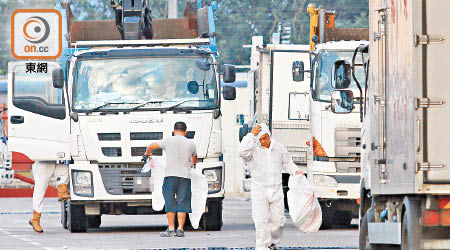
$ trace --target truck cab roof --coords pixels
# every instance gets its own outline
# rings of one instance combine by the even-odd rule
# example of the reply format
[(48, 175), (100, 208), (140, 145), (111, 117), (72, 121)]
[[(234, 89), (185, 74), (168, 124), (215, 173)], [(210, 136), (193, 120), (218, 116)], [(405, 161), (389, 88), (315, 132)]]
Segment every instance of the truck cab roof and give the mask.
[(90, 58), (113, 57), (120, 57), (153, 56), (176, 56), (180, 55), (189, 56), (207, 56), (215, 53), (208, 48), (186, 47), (126, 47), (124, 48), (94, 48), (86, 50), (78, 50), (74, 52), (74, 56), (81, 58)]
[(358, 46), (363, 44), (365, 45), (369, 44), (369, 41), (364, 40), (361, 40), (357, 41), (332, 41), (320, 44), (317, 44), (314, 50), (316, 52), (324, 49), (337, 50), (353, 50), (358, 47)]

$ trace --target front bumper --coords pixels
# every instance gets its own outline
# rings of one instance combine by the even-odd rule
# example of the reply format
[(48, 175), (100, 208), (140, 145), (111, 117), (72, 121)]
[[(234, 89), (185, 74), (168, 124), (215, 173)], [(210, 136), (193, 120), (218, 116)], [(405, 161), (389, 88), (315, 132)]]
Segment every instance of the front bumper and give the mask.
[[(103, 179), (99, 166), (96, 164), (91, 164), (88, 162), (84, 163), (77, 163), (69, 165), (70, 177), (70, 183), (71, 201), (100, 201), (123, 202), (134, 202), (138, 201), (152, 204), (151, 203), (152, 197), (152, 193), (138, 194), (112, 194), (106, 190), (105, 185), (106, 180)], [(80, 195), (75, 193), (74, 186), (74, 172), (91, 172), (91, 179), (92, 195)], [(221, 168), (222, 178), (221, 177), (220, 191), (212, 194), (208, 194), (208, 198), (220, 198), (224, 197), (224, 181), (225, 172), (224, 163), (221, 161), (206, 161), (197, 163), (196, 168), (203, 172), (204, 169), (213, 168)]]
[[(358, 199), (360, 196), (360, 186), (359, 179), (360, 181), (360, 175), (335, 173), (331, 174), (327, 172), (308, 172), (308, 178), (311, 184), (313, 185), (315, 194), (318, 199)], [(336, 179), (337, 183), (335, 186), (328, 186), (318, 183), (314, 182), (314, 175), (325, 175), (332, 178)], [(358, 181), (357, 183), (354, 182)]]

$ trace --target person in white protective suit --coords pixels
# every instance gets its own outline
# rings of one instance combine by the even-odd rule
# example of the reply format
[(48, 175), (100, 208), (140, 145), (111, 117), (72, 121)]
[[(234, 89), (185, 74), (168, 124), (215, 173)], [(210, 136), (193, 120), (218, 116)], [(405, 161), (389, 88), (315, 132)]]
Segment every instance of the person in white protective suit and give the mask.
[(286, 172), (292, 175), (303, 174), (293, 162), (291, 157), (285, 147), (271, 138), (270, 132), (268, 128), (265, 124), (259, 124), (253, 128), (251, 132), (244, 137), (239, 146), (239, 156), (249, 165), (251, 173), (251, 189), (252, 211), (252, 217), (255, 224), (256, 234), (256, 250), (261, 250), (274, 249), (281, 240), (283, 227), (285, 222), (284, 209), (284, 198), (282, 186), (282, 172)]
[(34, 185), (33, 198), (33, 218), (29, 220), (29, 223), (36, 232), (40, 233), (44, 232), (40, 224), (40, 219), (43, 208), (43, 203), (45, 194), (51, 177), (55, 176), (57, 184), (58, 197), (59, 201), (64, 201), (70, 199), (70, 195), (68, 190), (69, 176), (69, 170), (67, 165), (63, 164), (59, 164), (54, 161), (40, 161), (35, 163), (32, 167), (32, 171), (35, 183)]

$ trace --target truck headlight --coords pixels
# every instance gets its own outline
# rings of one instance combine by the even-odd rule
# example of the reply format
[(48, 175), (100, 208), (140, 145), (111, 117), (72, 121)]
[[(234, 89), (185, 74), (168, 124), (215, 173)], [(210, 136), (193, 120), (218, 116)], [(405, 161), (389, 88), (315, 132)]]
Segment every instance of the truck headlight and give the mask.
[(338, 186), (336, 179), (330, 176), (324, 175), (314, 175), (313, 178), (314, 183), (319, 186), (323, 186), (334, 187)]
[(203, 169), (203, 173), (206, 177), (206, 178), (208, 185), (208, 193), (210, 194), (220, 192), (222, 183), (222, 167), (214, 167), (216, 168), (211, 168)]
[(79, 196), (92, 197), (94, 196), (92, 182), (92, 173), (89, 171), (84, 171), (72, 170), (72, 178), (73, 190), (75, 194)]

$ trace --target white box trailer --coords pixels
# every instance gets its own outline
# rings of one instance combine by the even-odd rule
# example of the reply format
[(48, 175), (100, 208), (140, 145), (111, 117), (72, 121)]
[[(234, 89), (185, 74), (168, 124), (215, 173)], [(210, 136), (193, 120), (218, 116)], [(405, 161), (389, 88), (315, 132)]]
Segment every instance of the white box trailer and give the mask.
[(450, 249), (450, 139), (450, 107), (448, 103), (450, 96), (450, 87), (447, 83), (450, 76), (450, 41), (449, 17), (450, 1), (444, 0), (417, 0), (413, 1), (395, 0), (370, 0), (370, 59), (368, 87), (364, 97), (364, 118), (362, 132), (362, 160), (360, 249), (377, 249), (383, 247), (401, 247), (401, 249)]
[[(308, 139), (310, 126), (309, 125), (309, 114), (310, 74), (305, 74), (303, 79), (297, 82), (293, 80), (293, 64), (299, 61), (303, 61), (305, 70), (310, 70), (309, 45), (264, 44), (261, 36), (252, 37), (252, 47), (250, 71), (248, 73), (248, 87), (250, 102), (249, 109), (249, 124), (245, 124), (240, 133), (241, 138), (251, 129), (248, 129), (258, 123), (267, 123), (272, 133), (273, 138), (285, 146), (292, 157), (295, 164), (306, 173), (306, 164), (307, 160), (306, 155), (307, 147), (305, 143)], [(283, 178), (284, 189), (287, 193), (287, 183), (289, 175), (284, 173)], [(249, 189), (244, 187), (244, 191)]]

